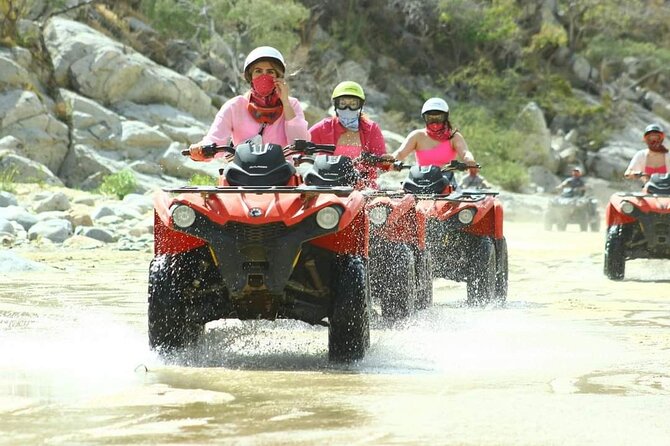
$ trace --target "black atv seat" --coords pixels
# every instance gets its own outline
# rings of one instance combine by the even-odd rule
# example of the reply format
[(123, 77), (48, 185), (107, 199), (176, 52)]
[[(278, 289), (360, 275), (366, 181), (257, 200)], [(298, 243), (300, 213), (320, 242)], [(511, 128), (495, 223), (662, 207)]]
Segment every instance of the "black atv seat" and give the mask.
[(449, 183), (440, 168), (436, 166), (412, 166), (409, 171), (409, 174), (407, 178), (403, 183), (403, 188), (406, 192), (416, 194), (441, 194)]
[(231, 186), (281, 186), (287, 184), (296, 171), (294, 166), (285, 159), (282, 146), (274, 144), (261, 145), (248, 141), (237, 146), (235, 151), (234, 158), (224, 169), (225, 178)]
[(359, 179), (358, 171), (355, 168), (351, 158), (344, 156), (322, 155), (317, 155), (314, 159), (313, 164), (303, 177), (305, 185), (314, 186), (354, 186)]
[(652, 174), (646, 186), (647, 189), (647, 193), (651, 194), (666, 195), (670, 195), (670, 174)]

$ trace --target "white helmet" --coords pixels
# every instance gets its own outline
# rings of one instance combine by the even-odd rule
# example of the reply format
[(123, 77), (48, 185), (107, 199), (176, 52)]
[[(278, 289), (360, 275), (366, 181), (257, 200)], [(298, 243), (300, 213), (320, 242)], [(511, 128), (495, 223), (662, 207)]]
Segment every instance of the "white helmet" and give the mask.
[(273, 59), (280, 63), (283, 71), (287, 70), (286, 69), (285, 62), (283, 57), (281, 53), (276, 49), (272, 47), (268, 46), (262, 46), (256, 48), (249, 53), (245, 60), (244, 65), (243, 72), (247, 73), (246, 72), (248, 67), (255, 62), (260, 59), (267, 58)]
[(644, 134), (645, 135), (646, 135), (651, 132), (664, 133), (662, 127), (658, 124), (654, 124), (656, 123), (648, 125), (645, 129)]
[(421, 111), (421, 115), (422, 115), (429, 111), (438, 111), (446, 113), (450, 112), (449, 111), (449, 107), (446, 101), (440, 98), (434, 97), (429, 99), (424, 103)]

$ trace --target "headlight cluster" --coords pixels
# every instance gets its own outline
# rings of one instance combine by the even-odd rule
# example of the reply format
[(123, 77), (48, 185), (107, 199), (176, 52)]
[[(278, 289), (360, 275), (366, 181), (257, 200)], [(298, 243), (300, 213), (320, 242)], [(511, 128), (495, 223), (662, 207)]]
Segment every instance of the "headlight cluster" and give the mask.
[(374, 224), (379, 226), (384, 224), (388, 218), (389, 212), (388, 208), (385, 206), (377, 206), (369, 210), (368, 214), (370, 221)]
[(172, 209), (172, 218), (175, 225), (181, 228), (187, 228), (191, 226), (195, 221), (196, 215), (194, 210), (188, 206), (184, 205), (178, 205)]
[(322, 209), (317, 212), (316, 217), (316, 221), (319, 227), (326, 230), (335, 228), (339, 223), (341, 215), (341, 211), (336, 207), (330, 206)]
[(635, 206), (631, 203), (627, 201), (623, 201), (621, 205), (621, 211), (625, 214), (629, 215), (633, 213), (635, 209)]
[(471, 208), (466, 208), (461, 210), (458, 214), (458, 220), (463, 224), (469, 224), (473, 221), (475, 213), (475, 211)]

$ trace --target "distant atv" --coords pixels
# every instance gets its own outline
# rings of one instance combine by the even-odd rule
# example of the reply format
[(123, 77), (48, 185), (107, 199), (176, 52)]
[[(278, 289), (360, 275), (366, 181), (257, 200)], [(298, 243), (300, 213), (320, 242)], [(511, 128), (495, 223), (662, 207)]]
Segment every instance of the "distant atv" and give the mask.
[(604, 262), (604, 273), (610, 280), (623, 280), (625, 273), (625, 265), (627, 260), (640, 258), (659, 259), (670, 259), (670, 174), (653, 174), (641, 193), (616, 193), (612, 195), (606, 210), (606, 220), (608, 227), (605, 249)]
[(442, 169), (436, 166), (413, 166), (403, 185), (405, 191), (417, 197), (417, 212), (424, 214), (426, 221), (426, 244), (432, 260), (432, 276), (457, 281), (464, 281), (467, 285), (467, 305), (485, 305), (492, 302), (505, 303), (508, 290), (508, 256), (506, 240), (503, 233), (503, 209), (495, 191), (468, 190), (454, 191), (444, 173), (468, 169), (468, 165), (454, 160)]
[(224, 318), (245, 320), (286, 318), (329, 327), (329, 360), (348, 361), (362, 358), (369, 345), (370, 302), (367, 272), (368, 238), (368, 222), (363, 193), (346, 187), (321, 187), (303, 185), (295, 168), (285, 158), (322, 149), (304, 141), (298, 141), (285, 149), (273, 144), (242, 143), (235, 148), (207, 146), (209, 157), (222, 150), (235, 155), (227, 165), (218, 187), (187, 186), (165, 190), (155, 196), (154, 258), (150, 266), (148, 306), (148, 331), (150, 346), (163, 354), (197, 341), (207, 322)]
[(581, 231), (586, 231), (590, 228), (594, 232), (600, 231), (600, 215), (597, 208), (598, 204), (596, 199), (586, 196), (572, 188), (567, 187), (562, 190), (561, 195), (550, 200), (544, 218), (544, 225), (546, 230), (552, 230), (554, 224), (559, 231), (565, 231), (568, 224), (579, 224)]

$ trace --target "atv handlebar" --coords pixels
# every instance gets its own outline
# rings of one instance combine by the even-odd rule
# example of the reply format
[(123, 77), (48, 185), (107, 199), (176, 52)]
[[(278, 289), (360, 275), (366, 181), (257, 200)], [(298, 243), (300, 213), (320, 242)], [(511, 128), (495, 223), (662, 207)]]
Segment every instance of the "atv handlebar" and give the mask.
[(296, 139), (293, 145), (287, 146), (284, 150), (290, 154), (298, 154), (311, 155), (322, 152), (332, 154), (335, 150), (335, 145), (331, 144), (316, 144), (310, 141)]
[[(236, 150), (231, 146), (218, 146), (214, 143), (210, 144), (201, 146), (202, 154), (205, 158), (210, 158), (214, 157), (217, 153), (221, 153), (234, 154)], [(191, 156), (191, 148), (184, 150), (180, 151), (183, 156)]]
[(458, 170), (459, 171), (464, 171), (470, 168), (480, 168), (481, 166), (477, 163), (471, 165), (457, 160), (452, 160), (450, 163), (442, 167), (441, 170), (443, 172), (450, 172)]

